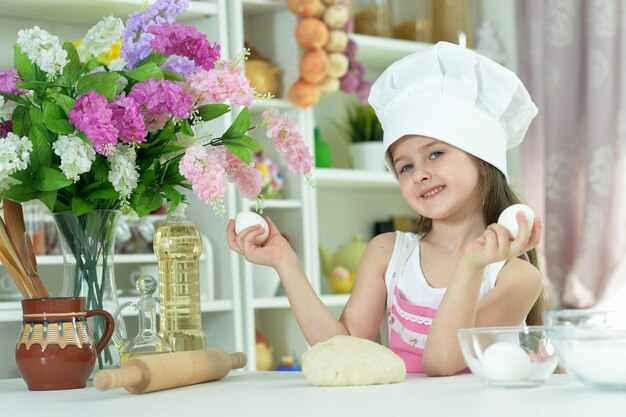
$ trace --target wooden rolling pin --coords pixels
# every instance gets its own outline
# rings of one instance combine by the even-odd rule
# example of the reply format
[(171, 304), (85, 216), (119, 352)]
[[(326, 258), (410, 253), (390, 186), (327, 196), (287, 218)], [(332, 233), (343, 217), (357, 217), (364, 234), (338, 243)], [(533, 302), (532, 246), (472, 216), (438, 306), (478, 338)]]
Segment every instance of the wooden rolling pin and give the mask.
[(120, 369), (98, 371), (94, 379), (94, 386), (99, 390), (104, 391), (119, 387), (123, 387), (131, 393), (144, 393), (184, 386), (221, 379), (228, 374), (231, 369), (236, 369), (245, 367), (247, 360), (245, 353), (239, 352), (230, 354), (220, 349), (207, 349), (203, 350), (148, 355), (134, 358), (126, 361)]

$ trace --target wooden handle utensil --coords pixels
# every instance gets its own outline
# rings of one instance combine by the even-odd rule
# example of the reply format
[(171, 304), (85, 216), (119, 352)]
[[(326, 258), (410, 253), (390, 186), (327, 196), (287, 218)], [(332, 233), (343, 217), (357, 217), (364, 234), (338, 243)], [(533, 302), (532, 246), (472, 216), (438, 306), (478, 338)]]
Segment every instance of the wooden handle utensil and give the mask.
[(98, 371), (94, 379), (94, 386), (99, 390), (104, 391), (119, 387), (123, 387), (131, 393), (144, 393), (184, 386), (221, 379), (228, 374), (231, 369), (236, 369), (245, 367), (247, 360), (245, 353), (239, 352), (230, 354), (220, 349), (207, 349), (203, 350), (147, 355), (134, 358), (126, 361), (120, 369)]

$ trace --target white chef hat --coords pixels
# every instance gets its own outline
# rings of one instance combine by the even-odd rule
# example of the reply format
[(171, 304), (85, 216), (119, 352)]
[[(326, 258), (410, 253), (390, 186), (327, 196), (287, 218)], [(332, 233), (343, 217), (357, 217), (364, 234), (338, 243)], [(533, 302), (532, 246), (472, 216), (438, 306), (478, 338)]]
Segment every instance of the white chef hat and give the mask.
[(446, 142), (493, 165), (507, 176), (506, 150), (516, 146), (522, 141), (530, 123), (538, 111), (521, 81), (513, 72), (487, 58), (461, 46), (445, 42), (440, 42), (429, 49), (411, 54), (388, 67), (373, 85), (369, 97), (369, 102), (375, 110), (384, 130), (384, 159), (390, 171), (396, 175), (388, 150), (391, 144), (406, 135), (422, 135)]

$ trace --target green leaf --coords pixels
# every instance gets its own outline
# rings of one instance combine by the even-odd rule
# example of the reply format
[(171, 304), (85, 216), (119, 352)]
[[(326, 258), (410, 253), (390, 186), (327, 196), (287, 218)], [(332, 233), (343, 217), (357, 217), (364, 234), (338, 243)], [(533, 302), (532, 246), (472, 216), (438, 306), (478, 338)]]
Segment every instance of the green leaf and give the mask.
[(13, 186), (7, 190), (3, 194), (4, 198), (8, 198), (16, 202), (20, 203), (31, 200), (37, 198), (40, 192), (30, 185), (22, 184), (18, 186)]
[(77, 51), (72, 42), (67, 41), (63, 44), (62, 48), (67, 52), (67, 62), (63, 70), (61, 77), (61, 83), (66, 86), (72, 86), (79, 79), (81, 70), (80, 65), (80, 60)]
[(58, 212), (71, 211), (71, 206), (61, 201), (60, 199), (56, 199), (56, 201), (52, 209), (49, 209), (55, 213)]
[(75, 215), (79, 216), (83, 214), (87, 213), (94, 209), (93, 204), (89, 202), (78, 197), (74, 196), (71, 201), (72, 212), (73, 211)]
[(108, 165), (106, 159), (103, 155), (97, 154), (96, 159), (93, 163), (91, 171), (94, 177), (94, 181), (101, 182), (108, 181)]
[(42, 192), (37, 197), (48, 209), (52, 211), (55, 208), (57, 200), (58, 193), (55, 189), (54, 191), (50, 191)]
[(250, 126), (250, 117), (249, 110), (244, 107), (239, 113), (236, 118), (231, 125), (223, 135), (222, 138), (225, 139), (238, 138), (244, 135), (248, 130)]
[(0, 96), (2, 96), (6, 99), (13, 101), (19, 104), (21, 104), (27, 106), (31, 105), (29, 101), (19, 96), (13, 94), (7, 93), (0, 91)]
[(199, 117), (204, 121), (209, 121), (217, 118), (230, 111), (230, 107), (226, 104), (209, 104), (201, 106), (197, 109)]
[(61, 107), (56, 104), (49, 101), (44, 101), (43, 106), (43, 119), (45, 123), (51, 120), (57, 120), (62, 118), (62, 111)]
[(81, 195), (85, 196), (94, 191), (100, 189), (103, 185), (107, 183), (109, 181), (96, 181), (98, 182), (93, 182), (90, 184), (86, 186), (81, 189)]
[(142, 82), (151, 79), (155, 79), (160, 80), (164, 76), (162, 71), (154, 62), (149, 62), (126, 73), (127, 76), (133, 79)]
[(178, 206), (181, 200), (181, 193), (171, 186), (163, 183), (162, 187), (161, 187), (166, 196), (167, 200), (171, 202), (171, 206)]
[(141, 66), (148, 63), (153, 63), (160, 67), (167, 61), (168, 57), (166, 57), (162, 54), (157, 52), (151, 52), (148, 57), (145, 58), (139, 62), (137, 66)]
[(227, 139), (223, 139), (223, 144), (231, 144), (236, 145), (243, 146), (253, 151), (260, 149), (260, 145), (252, 138), (246, 135), (237, 138)]
[(115, 97), (117, 90), (117, 81), (120, 75), (114, 72), (100, 72), (86, 75), (78, 80), (77, 87), (77, 95), (79, 96), (90, 91), (94, 91), (103, 96), (110, 102)]
[(31, 62), (27, 55), (22, 52), (20, 46), (16, 44), (14, 46), (14, 57), (15, 65), (22, 79), (27, 82), (32, 81), (36, 81), (37, 77), (37, 70), (35, 64)]
[(53, 85), (55, 84), (45, 81), (32, 81), (30, 82), (20, 82), (16, 84), (16, 87), (19, 88), (31, 90), (37, 90), (55, 86)]
[(61, 94), (50, 94), (49, 96), (57, 105), (61, 107), (68, 117), (71, 111), (75, 105), (75, 99), (65, 95)]
[(40, 167), (37, 173), (37, 179), (35, 185), (36, 188), (41, 191), (50, 191), (57, 190), (72, 184), (72, 180), (68, 178), (60, 171), (56, 169), (44, 166)]
[(31, 107), (29, 111), (29, 115), (31, 123), (31, 125), (37, 127), (44, 135), (48, 135), (48, 130), (46, 126), (44, 125), (43, 120), (43, 114), (41, 110), (39, 108), (35, 107)]
[(36, 128), (32, 128), (29, 134), (29, 138), (33, 146), (33, 150), (30, 155), (30, 165), (36, 172), (40, 166), (50, 166), (52, 155), (52, 147), (45, 134), (40, 130)]
[(12, 173), (11, 177), (21, 182), (23, 184), (19, 186), (21, 186), (25, 184), (28, 185), (33, 185), (35, 179), (35, 175), (31, 169), (25, 169)]
[(170, 81), (185, 82), (186, 78), (175, 72), (170, 70), (161, 69), (162, 72), (165, 79)]
[(147, 188), (141, 195), (138, 202), (136, 209), (137, 214), (141, 217), (148, 214), (153, 211), (156, 210), (162, 206), (162, 198), (161, 193), (157, 190), (153, 188)]
[(189, 119), (183, 119), (181, 125), (182, 133), (186, 135), (191, 137), (195, 136), (195, 134), (192, 127), (190, 122)]
[(65, 135), (75, 132), (75, 127), (71, 125), (65, 120), (53, 120), (46, 122), (46, 126), (47, 126), (49, 130), (55, 133)]
[(29, 114), (29, 110), (23, 106), (19, 106), (15, 108), (11, 118), (13, 125), (13, 132), (21, 137), (25, 136), (29, 133), (31, 126), (31, 122)]
[(224, 147), (225, 146), (236, 156), (246, 164), (249, 164), (251, 161), (251, 157), (249, 149), (247, 147), (228, 143), (224, 143)]
[(111, 200), (115, 200), (119, 199), (119, 193), (114, 189), (112, 185), (107, 186), (93, 191), (86, 195), (87, 198), (92, 200), (97, 199)]

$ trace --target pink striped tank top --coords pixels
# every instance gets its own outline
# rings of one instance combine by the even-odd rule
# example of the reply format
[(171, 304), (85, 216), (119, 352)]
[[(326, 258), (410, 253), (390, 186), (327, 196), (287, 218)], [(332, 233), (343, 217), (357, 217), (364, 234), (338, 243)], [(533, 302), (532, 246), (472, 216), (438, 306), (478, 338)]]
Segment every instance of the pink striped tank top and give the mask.
[[(387, 320), (382, 323), (381, 334), (383, 343), (402, 358), (406, 365), (407, 372), (414, 373), (423, 373), (423, 353), (430, 327), (446, 289), (442, 288), (433, 288), (427, 282), (420, 267), (419, 236), (412, 233), (396, 232), (396, 241), (390, 262), (385, 275), (385, 279), (387, 290)], [(486, 266), (480, 293), (481, 300), (488, 291), (494, 287), (497, 277), (505, 262), (503, 261)]]

